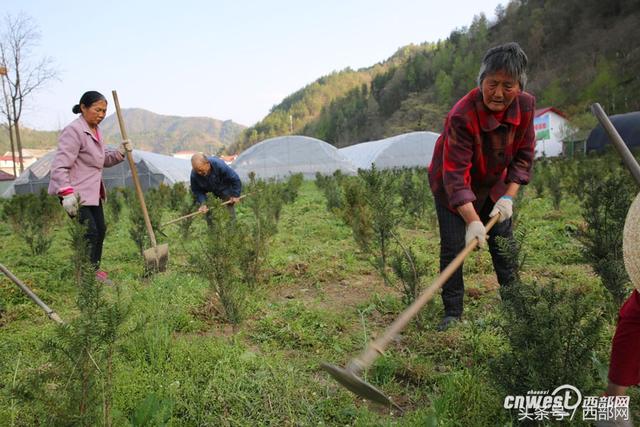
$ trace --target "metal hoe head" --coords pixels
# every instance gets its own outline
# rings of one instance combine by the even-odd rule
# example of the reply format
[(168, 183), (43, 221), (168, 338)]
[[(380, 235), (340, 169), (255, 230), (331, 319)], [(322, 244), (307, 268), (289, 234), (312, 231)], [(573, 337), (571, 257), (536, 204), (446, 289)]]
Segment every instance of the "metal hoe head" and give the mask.
[(388, 397), (382, 392), (372, 385), (363, 380), (351, 370), (325, 363), (321, 363), (321, 368), (327, 372), (337, 381), (346, 388), (357, 395), (371, 401), (379, 404), (393, 407), (402, 413), (402, 409), (398, 406)]
[(165, 271), (166, 269), (168, 258), (168, 244), (162, 244), (155, 247), (150, 248), (143, 251), (143, 254), (147, 270), (161, 272)]

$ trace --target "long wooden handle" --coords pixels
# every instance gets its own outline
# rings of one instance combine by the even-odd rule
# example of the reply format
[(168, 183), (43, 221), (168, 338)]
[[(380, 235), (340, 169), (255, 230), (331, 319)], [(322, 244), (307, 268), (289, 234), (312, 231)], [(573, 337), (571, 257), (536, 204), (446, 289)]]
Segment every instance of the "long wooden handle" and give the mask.
[(64, 323), (57, 313), (45, 304), (31, 289), (21, 281), (7, 269), (4, 265), (0, 264), (0, 270), (11, 280), (33, 301), (46, 313), (49, 318), (60, 324)]
[(631, 173), (637, 184), (640, 185), (640, 166), (615, 128), (599, 103), (594, 103), (591, 107), (593, 113), (599, 121), (608, 135), (610, 140), (622, 158), (624, 163)]
[[(136, 193), (140, 203), (146, 227), (153, 247), (157, 246), (155, 235), (151, 224), (144, 197), (136, 168), (132, 154), (129, 150), (125, 150), (126, 152), (127, 158), (131, 171)], [(114, 89), (112, 95), (114, 99), (115, 106), (121, 134), (123, 141), (128, 141), (128, 139), (122, 114), (117, 93)]]
[[(382, 354), (388, 345), (409, 323), (419, 312), (422, 308), (444, 284), (461, 265), (470, 252), (475, 249), (478, 243), (478, 239), (473, 239), (452, 261), (441, 273), (435, 280), (414, 302), (401, 313), (398, 317), (384, 332), (382, 336), (370, 343), (361, 354), (350, 362), (349, 369), (359, 372), (371, 366), (378, 356)], [(489, 220), (486, 226), (487, 233), (495, 224), (500, 215), (496, 215)]]
[[(203, 213), (205, 213), (208, 211), (197, 211), (192, 213), (191, 213), (175, 219), (167, 222), (163, 224), (161, 224), (161, 228), (172, 224), (191, 217), (196, 216)], [(220, 204), (222, 205), (222, 206), (230, 204), (230, 200), (228, 200)], [(249, 194), (245, 194), (240, 196), (239, 199), (241, 199), (247, 196)]]

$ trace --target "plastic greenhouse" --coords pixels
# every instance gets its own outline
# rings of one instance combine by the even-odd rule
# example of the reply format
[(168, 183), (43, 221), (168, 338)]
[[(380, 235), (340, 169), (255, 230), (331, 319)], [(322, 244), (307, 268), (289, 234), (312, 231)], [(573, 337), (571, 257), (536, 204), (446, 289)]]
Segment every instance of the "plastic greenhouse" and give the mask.
[[(172, 185), (177, 182), (189, 182), (191, 170), (191, 164), (189, 160), (175, 158), (173, 157), (144, 151), (134, 150), (133, 156), (143, 190), (157, 187), (161, 184)], [(55, 151), (45, 155), (24, 171), (4, 193), (2, 197), (10, 197), (15, 194), (33, 193), (38, 192), (43, 188), (47, 189), (49, 184), (51, 164), (55, 155)], [(125, 160), (117, 165), (103, 170), (103, 179), (107, 189), (121, 187), (134, 187), (128, 162)]]
[(258, 178), (267, 179), (273, 178), (277, 179), (286, 178), (291, 174), (302, 173), (306, 179), (313, 179), (318, 171), (326, 176), (340, 169), (345, 174), (356, 174), (356, 168), (346, 159), (341, 155), (335, 147), (321, 140), (304, 136), (282, 136), (263, 141), (251, 147), (239, 155), (231, 165), (243, 181), (247, 181), (249, 173), (253, 171)]
[(338, 151), (360, 169), (370, 169), (374, 162), (377, 169), (387, 169), (407, 167), (425, 167), (430, 164), (438, 134), (433, 132), (421, 131), (403, 134), (380, 140), (365, 142), (343, 148)]

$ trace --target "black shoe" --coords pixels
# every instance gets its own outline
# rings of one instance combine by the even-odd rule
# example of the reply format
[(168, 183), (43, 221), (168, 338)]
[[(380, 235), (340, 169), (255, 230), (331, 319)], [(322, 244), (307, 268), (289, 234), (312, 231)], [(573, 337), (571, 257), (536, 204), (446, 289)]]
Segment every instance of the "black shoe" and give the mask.
[(460, 322), (460, 316), (445, 316), (437, 327), (436, 329), (440, 332), (444, 332), (456, 323)]

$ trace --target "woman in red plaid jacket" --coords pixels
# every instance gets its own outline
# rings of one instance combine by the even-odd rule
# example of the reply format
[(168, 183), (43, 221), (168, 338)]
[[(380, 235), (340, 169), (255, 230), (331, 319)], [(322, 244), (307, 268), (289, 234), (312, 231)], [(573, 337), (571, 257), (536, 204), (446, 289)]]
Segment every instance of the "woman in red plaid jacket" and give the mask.
[[(511, 221), (513, 200), (520, 186), (529, 183), (534, 156), (535, 136), (533, 122), (536, 98), (524, 91), (526, 80), (527, 56), (517, 43), (508, 43), (490, 49), (484, 54), (478, 78), (478, 86), (457, 102), (447, 116), (443, 132), (437, 141), (429, 171), (429, 180), (436, 204), (441, 240), (440, 266), (441, 272), (470, 241), (477, 239), (480, 247), (484, 247), (487, 240), (487, 233), (483, 224), (489, 217), (500, 214), (498, 224), (489, 232), (488, 243), (500, 287), (510, 284), (513, 270), (508, 259), (499, 250), (495, 237), (502, 236), (512, 241), (512, 226)], [(442, 295), (445, 311), (439, 330), (445, 330), (462, 316), (464, 288), (461, 266), (444, 285)]]

